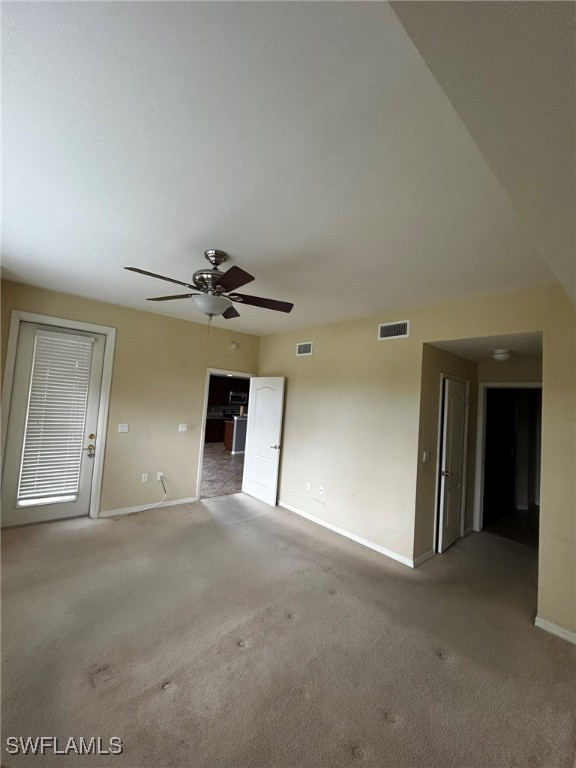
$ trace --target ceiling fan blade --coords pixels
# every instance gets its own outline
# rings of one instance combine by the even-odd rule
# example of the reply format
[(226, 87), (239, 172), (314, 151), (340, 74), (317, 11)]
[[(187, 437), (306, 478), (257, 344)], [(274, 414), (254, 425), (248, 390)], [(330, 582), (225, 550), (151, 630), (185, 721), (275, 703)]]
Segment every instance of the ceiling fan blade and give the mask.
[(195, 290), (195, 286), (181, 281), (151, 272), (139, 268), (133, 267), (125, 267), (125, 269), (131, 271), (142, 274), (148, 276), (160, 279), (184, 286)]
[(176, 299), (180, 299), (189, 298), (199, 294), (182, 294), (178, 295), (174, 295), (164, 296), (158, 297), (148, 298), (145, 300), (152, 301), (164, 301)]
[(293, 309), (293, 303), (264, 298), (255, 296), (234, 293), (234, 294), (228, 296), (231, 300), (250, 305), (288, 313)]
[(225, 319), (232, 319), (240, 316), (240, 313), (232, 306), (231, 306), (221, 315)]
[(224, 292), (229, 292), (254, 280), (254, 277), (242, 269), (236, 266), (233, 266), (225, 272), (216, 284)]

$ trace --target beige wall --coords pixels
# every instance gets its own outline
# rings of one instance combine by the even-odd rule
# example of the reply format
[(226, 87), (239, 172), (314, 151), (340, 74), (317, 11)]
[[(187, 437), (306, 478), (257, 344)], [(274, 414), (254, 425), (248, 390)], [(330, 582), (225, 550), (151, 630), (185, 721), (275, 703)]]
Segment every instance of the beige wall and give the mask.
[[(538, 616), (572, 632), (576, 631), (575, 509), (576, 423), (575, 383), (576, 311), (560, 287), (551, 287), (398, 312), (261, 339), (260, 374), (287, 376), (283, 453), (279, 488), (281, 501), (408, 558), (428, 545), (430, 538), (430, 481), (418, 476), (421, 427), (420, 410), (423, 369), (423, 343), (528, 332), (543, 332), (542, 480)], [(411, 319), (411, 338), (377, 342), (377, 323), (405, 319)], [(295, 358), (296, 341), (314, 341), (314, 356)], [(317, 493), (320, 483), (326, 488), (323, 497)], [(312, 491), (306, 491), (306, 481), (312, 482)]]
[(508, 382), (527, 383), (542, 382), (542, 356), (513, 357), (509, 360), (502, 363), (494, 360), (482, 361), (478, 364), (478, 382)]
[[(261, 375), (286, 375), (285, 414), (279, 496), (281, 501), (405, 557), (412, 559), (414, 526), (414, 493), (416, 477), (415, 449), (419, 427), (421, 347), (413, 338), (377, 342), (377, 324), (375, 319), (354, 321), (261, 339)], [(309, 357), (295, 357), (296, 342), (314, 341), (314, 354)], [(319, 485), (324, 488), (324, 495), (318, 494)], [(311, 491), (306, 490), (306, 482), (311, 482)]]
[[(208, 367), (257, 373), (259, 339), (254, 336), (213, 328), (207, 334), (207, 325), (179, 320), (12, 283), (6, 281), (2, 286), (2, 365), (4, 360), (11, 313), (14, 309), (113, 327), (117, 330), (101, 503), (102, 512), (157, 502), (162, 498), (161, 485), (155, 479), (157, 471), (163, 471), (167, 479), (168, 500), (198, 496), (197, 481), (206, 376)], [(118, 423), (130, 423), (128, 434), (118, 434)], [(189, 432), (178, 433), (178, 423), (188, 423)], [(233, 339), (239, 343), (238, 351), (230, 351), (229, 344)], [(140, 475), (149, 472), (150, 481), (142, 484)]]

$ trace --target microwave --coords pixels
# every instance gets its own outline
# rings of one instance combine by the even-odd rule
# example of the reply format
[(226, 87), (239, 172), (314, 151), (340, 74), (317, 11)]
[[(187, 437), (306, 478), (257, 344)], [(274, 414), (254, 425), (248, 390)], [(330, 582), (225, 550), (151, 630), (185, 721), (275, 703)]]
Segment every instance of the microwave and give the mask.
[(235, 392), (231, 391), (229, 395), (229, 404), (246, 404), (248, 398), (247, 393)]

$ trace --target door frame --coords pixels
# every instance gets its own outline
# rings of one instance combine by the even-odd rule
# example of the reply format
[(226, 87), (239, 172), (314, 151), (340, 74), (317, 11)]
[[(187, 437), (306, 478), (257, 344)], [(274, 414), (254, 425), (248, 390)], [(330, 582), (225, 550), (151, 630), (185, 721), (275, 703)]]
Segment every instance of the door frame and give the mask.
[(436, 478), (434, 534), (434, 554), (439, 554), (439, 545), (440, 539), (439, 530), (442, 512), (440, 505), (441, 500), (442, 466), (444, 435), (444, 383), (447, 378), (466, 384), (466, 406), (463, 463), (462, 484), (462, 511), (460, 525), (460, 539), (467, 533), (465, 528), (466, 510), (466, 498), (468, 467), (468, 451), (470, 388), (470, 380), (459, 376), (447, 373), (440, 373), (440, 380), (439, 404), (438, 413), (438, 428), (436, 474)]
[(473, 530), (478, 532), (482, 530), (483, 524), (484, 478), (486, 428), (486, 406), (488, 389), (538, 389), (543, 390), (542, 382), (507, 382), (479, 382), (478, 387), (477, 427), (476, 450), (475, 483), (473, 521)]
[(203, 468), (204, 444), (206, 428), (210, 382), (211, 375), (215, 375), (226, 376), (236, 378), (244, 378), (248, 379), (259, 376), (257, 373), (214, 368), (208, 368), (206, 374), (205, 386), (202, 416), (202, 423), (200, 433), (200, 442), (196, 492), (196, 498), (201, 499), (201, 484)]
[(89, 517), (93, 519), (99, 517), (109, 408), (113, 360), (116, 335), (116, 328), (17, 310), (13, 310), (11, 316), (2, 393), (2, 410), (5, 415), (2, 421), (1, 439), (2, 443), (2, 471), (3, 473), (8, 426), (8, 417), (11, 405), (15, 363), (21, 323), (34, 323), (74, 330), (102, 334), (105, 338), (105, 343), (102, 378), (100, 389), (100, 398), (98, 412), (97, 431), (99, 448), (96, 452), (92, 477), (89, 510)]

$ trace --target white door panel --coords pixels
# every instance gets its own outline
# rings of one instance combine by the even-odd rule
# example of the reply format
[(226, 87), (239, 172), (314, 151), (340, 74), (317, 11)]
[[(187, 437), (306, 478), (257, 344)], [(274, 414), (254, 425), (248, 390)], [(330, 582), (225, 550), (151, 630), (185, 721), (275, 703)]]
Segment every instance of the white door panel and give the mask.
[(284, 385), (284, 377), (255, 377), (250, 380), (249, 409), (248, 414), (242, 491), (273, 506), (276, 504), (281, 441)]

